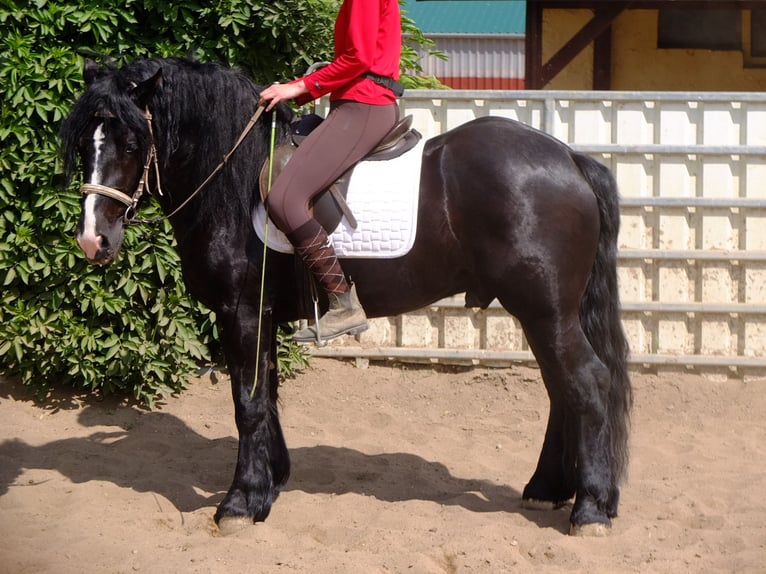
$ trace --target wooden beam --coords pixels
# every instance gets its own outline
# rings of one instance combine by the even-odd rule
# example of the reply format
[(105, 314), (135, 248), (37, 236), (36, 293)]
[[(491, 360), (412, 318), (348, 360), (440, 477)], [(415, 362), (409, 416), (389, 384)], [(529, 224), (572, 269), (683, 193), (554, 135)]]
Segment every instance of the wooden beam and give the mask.
[[(612, 28), (611, 25), (594, 39), (593, 62), (593, 84), (592, 86), (594, 90), (611, 90), (611, 84), (612, 43)], [(597, 12), (603, 8), (597, 8)]]
[(527, 3), (526, 14), (525, 43), (525, 89), (541, 89), (543, 85), (541, 84), (542, 72), (542, 27), (543, 5), (538, 2), (532, 1)]
[(539, 79), (541, 88), (547, 84), (557, 75), (589, 44), (611, 26), (615, 18), (629, 6), (632, 2), (611, 2), (598, 9), (592, 19), (579, 31), (547, 62), (542, 67), (542, 73)]

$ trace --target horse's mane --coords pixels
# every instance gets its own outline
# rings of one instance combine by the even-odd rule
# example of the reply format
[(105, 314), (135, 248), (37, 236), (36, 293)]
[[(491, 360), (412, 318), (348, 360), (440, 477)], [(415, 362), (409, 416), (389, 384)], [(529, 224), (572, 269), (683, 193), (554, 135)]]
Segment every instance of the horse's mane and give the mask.
[[(138, 136), (142, 157), (146, 154), (150, 142), (147, 121), (131, 95), (131, 87), (151, 77), (161, 68), (162, 79), (149, 103), (160, 164), (163, 175), (163, 190), (173, 195), (172, 199), (177, 205), (196, 188), (231, 149), (257, 106), (259, 89), (243, 72), (212, 63), (202, 63), (180, 58), (137, 60), (120, 69), (103, 68), (73, 107), (61, 130), (65, 168), (68, 178), (77, 168), (77, 148), (79, 139), (96, 113), (111, 113)], [(209, 216), (237, 218), (248, 217), (251, 206), (258, 200), (257, 181), (259, 170), (268, 153), (270, 119), (265, 113), (226, 166), (186, 209), (196, 211), (198, 221)], [(292, 113), (284, 106), (280, 106), (278, 116), (278, 141), (285, 136)]]

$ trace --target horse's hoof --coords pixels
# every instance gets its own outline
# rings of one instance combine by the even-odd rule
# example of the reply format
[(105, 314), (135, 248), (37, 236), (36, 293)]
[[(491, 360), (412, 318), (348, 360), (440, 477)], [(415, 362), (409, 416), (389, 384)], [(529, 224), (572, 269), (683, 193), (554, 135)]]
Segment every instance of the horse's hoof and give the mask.
[(569, 534), (572, 536), (587, 537), (605, 537), (608, 535), (609, 527), (607, 524), (601, 523), (589, 523), (580, 525), (570, 524), (570, 530)]
[(251, 518), (243, 516), (224, 516), (218, 522), (218, 530), (222, 536), (229, 536), (237, 533), (253, 525), (253, 521)]
[(547, 511), (556, 509), (556, 504), (551, 501), (542, 500), (527, 498), (529, 499), (523, 499), (521, 504), (522, 508), (530, 510)]
[(553, 501), (527, 498), (522, 500), (521, 506), (525, 509), (531, 510), (546, 511), (557, 510), (567, 505), (567, 501), (558, 501), (560, 502)]

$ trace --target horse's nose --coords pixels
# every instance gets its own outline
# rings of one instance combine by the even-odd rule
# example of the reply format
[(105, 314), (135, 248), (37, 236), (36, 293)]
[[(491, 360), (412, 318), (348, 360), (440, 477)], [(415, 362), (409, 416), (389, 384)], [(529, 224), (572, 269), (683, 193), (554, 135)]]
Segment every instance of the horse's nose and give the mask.
[(82, 232), (77, 235), (76, 240), (79, 246), (86, 256), (89, 261), (97, 261), (99, 253), (102, 249), (103, 236), (92, 233)]

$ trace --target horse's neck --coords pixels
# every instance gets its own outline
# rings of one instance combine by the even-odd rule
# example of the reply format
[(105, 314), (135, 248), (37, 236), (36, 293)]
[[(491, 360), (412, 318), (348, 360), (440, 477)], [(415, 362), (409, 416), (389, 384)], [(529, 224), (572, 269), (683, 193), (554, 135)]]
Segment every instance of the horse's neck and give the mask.
[[(237, 93), (216, 93), (214, 97), (232, 99), (220, 105), (213, 104), (213, 111), (192, 107), (176, 107), (171, 104), (161, 103), (155, 116), (160, 123), (163, 144), (173, 151), (162, 161), (160, 179), (167, 197), (161, 201), (166, 214), (179, 210), (172, 218), (179, 243), (186, 240), (190, 228), (205, 229), (204, 235), (224, 233), (231, 236), (243, 233), (241, 229), (250, 223), (250, 208), (257, 202), (258, 174), (266, 158), (271, 131), (266, 123), (266, 113), (260, 117), (238, 147), (233, 151), (251, 116), (237, 114), (235, 110), (257, 110), (257, 102), (254, 92), (245, 91)], [(214, 113), (213, 129), (200, 130), (196, 126), (210, 124), (202, 119)], [(288, 125), (280, 125), (276, 134), (278, 140), (286, 139)], [(223, 159), (231, 153), (230, 157), (224, 164)]]

